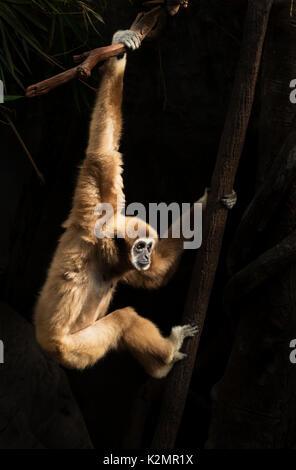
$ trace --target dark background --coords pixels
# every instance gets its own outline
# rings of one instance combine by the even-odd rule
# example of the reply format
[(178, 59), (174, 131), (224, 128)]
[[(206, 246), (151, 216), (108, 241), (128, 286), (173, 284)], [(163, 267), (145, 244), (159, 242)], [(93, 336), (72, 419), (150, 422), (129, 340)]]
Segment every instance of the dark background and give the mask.
[[(236, 228), (248, 204), (264, 180), (264, 173), (277, 154), (291, 126), (295, 111), (288, 99), (290, 80), (296, 76), (294, 53), (289, 1), (277, 1), (273, 11), (251, 121), (235, 187), (238, 194), (238, 204), (229, 217), (220, 263), (183, 420), (177, 442), (177, 447), (233, 447), (294, 447), (293, 404), (293, 386), (295, 379), (288, 358), (289, 340), (296, 336), (294, 300), (282, 301), (279, 283), (293, 292), (293, 273), (260, 289), (229, 316), (222, 306), (223, 289), (229, 277), (226, 267), (226, 256)], [(124, 157), (124, 180), (127, 202), (194, 202), (209, 184), (216, 158), (240, 50), (245, 7), (236, 8), (229, 2), (200, 0), (191, 2), (190, 7), (170, 19), (159, 40), (145, 42), (139, 51), (129, 54), (124, 93), (124, 133), (121, 147)], [(77, 83), (63, 86), (42, 97), (14, 102), (14, 122), (45, 178), (46, 184), (42, 186), (11, 129), (6, 125), (0, 126), (0, 210), (1, 214), (0, 249), (0, 265), (2, 310), (7, 311), (8, 305), (24, 319), (31, 323), (33, 307), (70, 207), (78, 166), (84, 156), (94, 92)], [(93, 368), (84, 372), (66, 371), (73, 394), (80, 408), (93, 445), (98, 448), (113, 447), (149, 447), (158, 414), (164, 380), (153, 385), (153, 393), (146, 394), (151, 382), (136, 362), (127, 354), (111, 353)], [(153, 293), (120, 286), (109, 309), (131, 305), (141, 314), (154, 320), (166, 334), (173, 325), (180, 322), (195, 254), (189, 251), (184, 254), (180, 268), (169, 285)], [(105, 24), (100, 26), (99, 45), (108, 44), (114, 31), (130, 26), (139, 8), (127, 0), (114, 0), (104, 11)], [(71, 427), (67, 428), (68, 441), (49, 439), (41, 433), (38, 418), (32, 420), (32, 412), (20, 401), (17, 407), (26, 414), (26, 426), (44, 447), (76, 446), (71, 440)], [(25, 76), (26, 86), (56, 72), (36, 61), (32, 76)], [(270, 336), (269, 322), (285, 318), (279, 349), (279, 327), (276, 321), (271, 325), (273, 342), (262, 352), (259, 346)], [(284, 235), (276, 232), (274, 237), (258, 245), (251, 258), (280, 240)], [(32, 377), (37, 370), (31, 370), (22, 383), (29, 401)], [(4, 433), (3, 447), (17, 447), (13, 432), (8, 436)], [(34, 398), (35, 415), (42, 400), (37, 392)], [(217, 406), (218, 387), (213, 387), (225, 376)], [(99, 73), (94, 71), (91, 83), (98, 86)], [(10, 334), (22, 327), (11, 323)], [(9, 363), (5, 361), (2, 371), (8, 371)], [(148, 416), (140, 420), (146, 406)], [(18, 368), (9, 374), (17, 376)], [(241, 343), (245, 349), (241, 358)], [(216, 404), (213, 418), (213, 398)], [(271, 230), (279, 223), (271, 223)], [(42, 394), (49, 394), (45, 386)]]

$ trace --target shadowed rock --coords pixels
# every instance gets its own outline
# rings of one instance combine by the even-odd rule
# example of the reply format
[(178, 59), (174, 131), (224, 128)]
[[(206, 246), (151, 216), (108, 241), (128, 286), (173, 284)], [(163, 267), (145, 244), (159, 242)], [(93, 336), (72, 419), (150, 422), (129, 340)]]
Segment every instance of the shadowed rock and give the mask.
[(33, 327), (6, 304), (0, 302), (0, 337), (4, 345), (4, 363), (0, 363), (0, 449), (15, 448), (66, 448), (70, 449), (83, 448), (93, 448), (82, 417), (71, 391), (66, 377), (63, 371), (54, 361), (44, 354), (36, 342)]

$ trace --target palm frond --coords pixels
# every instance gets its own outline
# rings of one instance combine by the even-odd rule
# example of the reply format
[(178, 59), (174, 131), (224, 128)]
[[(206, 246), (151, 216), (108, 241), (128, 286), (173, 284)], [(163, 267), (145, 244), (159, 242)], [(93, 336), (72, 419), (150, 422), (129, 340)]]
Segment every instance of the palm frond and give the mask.
[(92, 0), (79, 1), (73, 0), (0, 0), (0, 36), (2, 43), (2, 49), (0, 53), (0, 76), (4, 78), (9, 73), (5, 81), (5, 91), (9, 93), (8, 86), (12, 85), (13, 89), (24, 88), (23, 75), (31, 71), (32, 56), (37, 54), (43, 60), (61, 68), (55, 57), (69, 53), (87, 42), (89, 27), (98, 33), (97, 24), (104, 22), (101, 13), (103, 5), (99, 13), (96, 8), (97, 3)]

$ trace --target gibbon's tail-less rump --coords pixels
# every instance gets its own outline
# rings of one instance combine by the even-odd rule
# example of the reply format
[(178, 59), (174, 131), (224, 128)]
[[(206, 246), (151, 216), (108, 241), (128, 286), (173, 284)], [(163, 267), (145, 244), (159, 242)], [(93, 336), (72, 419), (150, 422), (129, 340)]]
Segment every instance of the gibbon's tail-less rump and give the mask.
[[(170, 228), (168, 238), (159, 240), (153, 228), (139, 219), (133, 218), (142, 229), (143, 237), (118, 239), (116, 235), (130, 219), (121, 214), (121, 207), (124, 203), (122, 175), (122, 155), (118, 152), (122, 127), (121, 107), (126, 55), (120, 58), (112, 58), (105, 63), (103, 75), (91, 119), (88, 145), (85, 158), (80, 169), (70, 214), (64, 225), (65, 231), (60, 239), (35, 308), (34, 319), (37, 339), (41, 346), (65, 366), (80, 369), (93, 365), (109, 351), (120, 346), (129, 350), (153, 377), (164, 377), (176, 362), (184, 357), (180, 350), (184, 339), (196, 334), (196, 328), (188, 325), (174, 327), (169, 337), (165, 338), (151, 321), (140, 316), (130, 306), (106, 314), (115, 289), (118, 282), (124, 282), (137, 287), (156, 288), (167, 282), (176, 268), (183, 249), (183, 238), (173, 238)], [(94, 230), (97, 218), (95, 208), (100, 203), (110, 203), (114, 210), (114, 238), (96, 238)], [(138, 34), (131, 31), (118, 31), (113, 38), (113, 43), (124, 43), (129, 49), (137, 49), (140, 45)]]

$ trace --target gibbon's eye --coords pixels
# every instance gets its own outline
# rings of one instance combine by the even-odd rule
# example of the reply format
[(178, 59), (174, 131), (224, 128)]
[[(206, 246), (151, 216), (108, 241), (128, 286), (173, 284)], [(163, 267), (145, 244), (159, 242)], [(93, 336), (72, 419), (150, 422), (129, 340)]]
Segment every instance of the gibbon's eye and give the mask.
[(152, 242), (150, 242), (147, 246), (148, 251), (150, 252), (152, 248)]
[(136, 246), (137, 250), (143, 250), (145, 247), (145, 243), (143, 242), (139, 242)]

